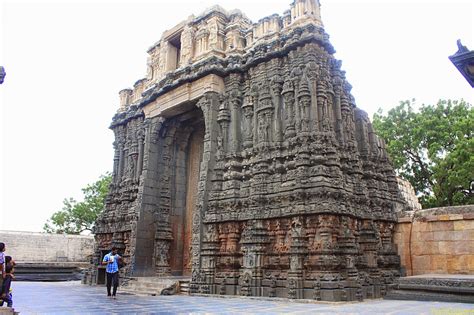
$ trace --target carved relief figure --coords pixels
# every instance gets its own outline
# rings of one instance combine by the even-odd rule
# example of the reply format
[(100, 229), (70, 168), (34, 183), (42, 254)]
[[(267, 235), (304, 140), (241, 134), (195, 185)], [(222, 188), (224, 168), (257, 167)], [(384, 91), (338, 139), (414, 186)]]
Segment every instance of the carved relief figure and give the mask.
[(309, 90), (307, 80), (304, 76), (301, 81), (298, 93), (300, 118), (301, 122), (300, 126), (301, 131), (309, 131), (310, 127), (309, 125), (310, 121), (310, 117), (311, 95)]

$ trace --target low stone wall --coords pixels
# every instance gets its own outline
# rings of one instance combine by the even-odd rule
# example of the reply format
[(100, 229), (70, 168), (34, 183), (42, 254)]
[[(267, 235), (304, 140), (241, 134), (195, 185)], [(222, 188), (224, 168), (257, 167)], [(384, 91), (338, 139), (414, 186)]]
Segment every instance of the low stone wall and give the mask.
[(12, 256), (16, 262), (36, 262), (40, 263), (47, 262), (89, 262), (93, 253), (94, 241), (93, 236), (54, 234), (31, 232), (0, 231), (0, 242), (6, 243), (6, 254)]
[(474, 205), (464, 206), (437, 208), (415, 211), (412, 217), (400, 217), (395, 232), (394, 238), (401, 260), (402, 266), (406, 268), (407, 275), (415, 275), (435, 273), (440, 274), (474, 274)]

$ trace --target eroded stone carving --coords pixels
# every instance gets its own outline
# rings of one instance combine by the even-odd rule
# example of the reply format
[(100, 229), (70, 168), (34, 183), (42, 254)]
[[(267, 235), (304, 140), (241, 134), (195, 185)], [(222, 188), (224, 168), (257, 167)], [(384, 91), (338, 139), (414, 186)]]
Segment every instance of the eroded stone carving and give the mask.
[[(123, 247), (125, 259), (130, 261), (124, 272), (130, 275), (155, 275), (188, 274), (192, 276), (190, 291), (213, 294), (231, 294), (339, 301), (350, 301), (384, 296), (398, 275), (399, 259), (394, 249), (392, 236), (396, 210), (402, 204), (393, 170), (382, 142), (375, 134), (366, 113), (356, 107), (340, 63), (333, 56), (334, 51), (322, 26), (318, 1), (297, 0), (283, 16), (273, 15), (253, 24), (239, 12), (228, 13), (217, 6), (198, 17), (188, 19), (182, 26), (164, 34), (159, 43), (150, 49), (149, 72), (148, 77), (121, 94), (121, 106), (111, 125), (115, 135), (113, 179), (105, 210), (96, 223), (97, 256), (115, 242)], [(221, 79), (205, 81), (217, 86), (193, 88), (194, 82), (211, 76)], [(175, 102), (162, 104), (156, 100), (176, 98)], [(175, 228), (177, 224), (190, 233), (179, 234)], [(181, 101), (183, 85), (190, 93)], [(199, 156), (190, 156), (200, 146)], [(192, 141), (201, 132), (203, 137)]]

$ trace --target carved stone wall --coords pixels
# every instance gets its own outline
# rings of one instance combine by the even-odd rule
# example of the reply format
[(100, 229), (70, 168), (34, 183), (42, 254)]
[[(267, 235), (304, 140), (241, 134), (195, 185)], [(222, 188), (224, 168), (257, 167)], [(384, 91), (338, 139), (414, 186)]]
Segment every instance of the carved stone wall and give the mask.
[[(161, 275), (178, 274), (170, 267), (181, 247), (187, 252), (178, 254), (191, 259), (192, 275), (191, 292), (341, 301), (382, 297), (399, 274), (400, 260), (395, 250), (392, 237), (397, 212), (405, 207), (383, 141), (376, 136), (366, 113), (357, 108), (340, 62), (333, 57), (334, 51), (323, 28), (319, 12), (319, 3), (311, 0), (295, 0), (290, 11), (281, 16), (273, 15), (253, 24), (240, 13), (213, 8), (197, 18), (189, 19), (164, 34), (161, 41), (150, 49), (149, 78), (136, 82), (134, 89), (121, 91), (121, 106), (110, 127), (116, 134), (113, 182), (105, 211), (96, 224), (97, 255), (112, 244), (120, 244), (129, 263), (125, 272), (131, 275)], [(181, 244), (180, 237), (172, 215), (187, 208), (185, 222), (192, 222), (190, 246)], [(190, 154), (193, 136), (203, 129), (202, 157)], [(173, 53), (168, 46), (181, 47), (176, 69), (170, 70), (167, 55)], [(197, 188), (189, 176), (197, 158), (200, 164)]]

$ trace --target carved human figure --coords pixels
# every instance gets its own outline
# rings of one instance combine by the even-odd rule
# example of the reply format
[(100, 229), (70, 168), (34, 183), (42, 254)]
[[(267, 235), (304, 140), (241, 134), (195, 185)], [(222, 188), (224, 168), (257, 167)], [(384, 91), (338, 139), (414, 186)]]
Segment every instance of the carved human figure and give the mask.
[(128, 159), (128, 163), (126, 171), (126, 174), (127, 178), (131, 179), (134, 178), (136, 166), (136, 154), (131, 154)]
[(309, 95), (306, 95), (300, 98), (300, 103), (301, 123), (301, 130), (304, 131), (309, 131), (310, 114), (311, 98)]
[(243, 114), (244, 118), (243, 123), (243, 129), (244, 141), (248, 142), (248, 141), (252, 142), (253, 132), (253, 125), (252, 121), (253, 115), (253, 109), (251, 106), (247, 106), (243, 108)]
[(190, 26), (185, 26), (181, 35), (181, 53), (180, 60), (182, 64), (186, 64), (190, 62), (193, 56), (192, 57), (193, 51), (193, 30)]
[(269, 141), (269, 129), (270, 125), (268, 117), (269, 116), (264, 113), (260, 113), (262, 114), (259, 114), (258, 125), (258, 129), (259, 143), (265, 143)]
[(169, 243), (165, 241), (157, 241), (156, 244), (155, 253), (157, 261), (157, 264), (161, 266), (167, 266), (169, 263)]

